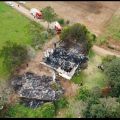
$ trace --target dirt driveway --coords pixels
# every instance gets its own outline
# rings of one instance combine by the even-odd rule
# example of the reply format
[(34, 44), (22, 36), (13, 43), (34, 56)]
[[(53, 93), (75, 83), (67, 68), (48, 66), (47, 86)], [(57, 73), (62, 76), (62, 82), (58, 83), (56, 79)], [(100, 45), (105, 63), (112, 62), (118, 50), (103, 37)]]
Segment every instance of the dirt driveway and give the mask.
[(59, 15), (59, 16), (71, 21), (71, 23), (79, 22), (84, 24), (93, 32), (99, 35), (104, 28), (105, 25), (116, 11), (120, 8), (120, 4), (119, 0), (118, 2), (111, 1), (107, 2), (101, 1), (92, 1), (88, 2), (76, 1), (75, 2), (71, 1), (27, 1), (25, 5), (27, 8), (31, 8), (35, 7), (36, 8), (41, 9), (47, 6), (50, 6), (54, 8), (56, 13)]

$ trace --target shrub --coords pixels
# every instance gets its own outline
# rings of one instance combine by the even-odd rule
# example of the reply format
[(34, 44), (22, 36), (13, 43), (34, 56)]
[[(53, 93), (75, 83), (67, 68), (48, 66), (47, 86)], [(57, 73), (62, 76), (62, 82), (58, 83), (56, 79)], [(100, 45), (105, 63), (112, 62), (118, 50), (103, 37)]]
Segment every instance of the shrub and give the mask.
[(79, 85), (83, 84), (84, 74), (82, 71), (79, 73), (78, 74), (76, 70), (76, 72), (77, 74), (74, 75), (72, 79), (72, 81), (76, 84), (81, 84)]
[(45, 103), (45, 104), (40, 107), (39, 107), (35, 109), (30, 108), (26, 107), (23, 105), (19, 104), (11, 105), (8, 109), (6, 115), (6, 116), (10, 117), (21, 118), (21, 117), (26, 118), (46, 118), (53, 117), (55, 114), (55, 108), (53, 104), (51, 103)]
[(64, 25), (65, 23), (64, 19), (63, 18), (59, 18), (57, 21), (60, 23), (58, 24)]
[(103, 56), (102, 63), (103, 64), (109, 62), (110, 62), (114, 59), (116, 59), (116, 56), (108, 55), (104, 57)]
[(67, 26), (70, 22), (68, 19), (66, 22)]
[(105, 63), (104, 66), (104, 71), (108, 78), (108, 82), (111, 88), (111, 96), (117, 97), (120, 96), (120, 88), (119, 90), (120, 86), (120, 58), (115, 58), (117, 59), (114, 59), (110, 62)]
[(89, 90), (84, 87), (81, 87), (80, 90), (79, 90), (77, 95), (76, 98), (78, 100), (86, 101), (87, 99), (90, 95), (90, 94)]
[(104, 45), (102, 44), (106, 43), (107, 39), (105, 36), (100, 36), (102, 37), (97, 38), (97, 44), (100, 45)]
[(50, 118), (54, 117), (55, 113), (55, 106), (51, 103), (48, 103), (44, 104), (41, 108), (41, 117), (46, 118)]
[(102, 96), (102, 91), (99, 87), (95, 86), (97, 87), (93, 87), (90, 91), (90, 95), (91, 97), (94, 96), (97, 98), (103, 97)]
[(120, 111), (119, 107), (120, 109), (120, 105), (118, 102), (117, 103), (115, 98), (111, 98), (112, 97), (108, 98), (102, 98), (95, 102), (93, 99), (92, 103), (89, 99), (87, 107), (83, 110), (83, 113), (84, 117), (89, 118), (119, 118), (120, 116)]
[(90, 33), (86, 27), (87, 26), (85, 26), (81, 24), (78, 23), (74, 24), (70, 26), (65, 27), (62, 31), (60, 35), (60, 39), (67, 42), (72, 42), (70, 41), (78, 42), (83, 45), (84, 51), (86, 53), (90, 52), (89, 51), (96, 39), (96, 36), (95, 35)]
[(56, 91), (57, 90), (59, 90), (59, 86), (56, 82), (52, 82), (51, 87), (52, 89)]
[(55, 102), (55, 106), (56, 110), (67, 107), (68, 106), (68, 102), (66, 97), (63, 97), (61, 98), (56, 101)]
[(17, 44), (9, 41), (7, 41), (5, 46), (4, 46), (0, 52), (0, 57), (3, 58), (3, 64), (7, 69), (10, 73), (13, 73), (16, 68), (22, 64), (27, 60), (28, 60), (28, 54), (26, 46)]

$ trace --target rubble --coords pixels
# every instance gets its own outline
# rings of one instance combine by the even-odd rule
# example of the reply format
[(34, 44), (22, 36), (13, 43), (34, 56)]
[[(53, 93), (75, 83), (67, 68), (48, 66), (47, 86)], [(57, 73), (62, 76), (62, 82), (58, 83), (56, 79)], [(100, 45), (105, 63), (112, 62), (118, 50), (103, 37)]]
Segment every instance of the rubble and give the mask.
[[(39, 76), (33, 73), (29, 72), (26, 73), (20, 76), (15, 77), (12, 81), (12, 85), (14, 89), (18, 94), (20, 98), (21, 98), (25, 101), (28, 101), (26, 102), (28, 106), (32, 107), (36, 107), (44, 103), (45, 102), (51, 101), (55, 101), (57, 99), (63, 94), (63, 90), (59, 82), (55, 79), (55, 75), (54, 77), (48, 76), (42, 75), (44, 76)], [(51, 87), (54, 82), (58, 87), (60, 89), (54, 89)]]
[(76, 46), (78, 45), (68, 48), (63, 45), (63, 44), (62, 42), (62, 46), (59, 46), (54, 49), (48, 50), (47, 50), (44, 54), (43, 62), (40, 63), (43, 64), (51, 68), (52, 68), (58, 72), (59, 74), (60, 75), (65, 78), (67, 79), (71, 79), (77, 69), (80, 69), (80, 67), (82, 64), (87, 62), (88, 58), (82, 53), (81, 54), (81, 50), (80, 46)]

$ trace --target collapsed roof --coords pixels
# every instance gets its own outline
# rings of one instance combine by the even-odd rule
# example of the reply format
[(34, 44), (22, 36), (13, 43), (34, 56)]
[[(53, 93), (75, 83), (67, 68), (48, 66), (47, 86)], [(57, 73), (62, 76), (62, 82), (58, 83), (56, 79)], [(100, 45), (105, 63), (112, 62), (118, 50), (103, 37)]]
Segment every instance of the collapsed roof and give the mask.
[(43, 60), (45, 62), (40, 62), (43, 64), (56, 70), (59, 74), (60, 75), (65, 78), (67, 79), (71, 79), (75, 72), (81, 65), (81, 64), (86, 63), (86, 61), (89, 59), (83, 54), (81, 54), (80, 50), (81, 49), (77, 47), (79, 46), (70, 48), (69, 49), (63, 46), (60, 46), (58, 47), (57, 48), (48, 50), (45, 52)]
[[(60, 84), (58, 80), (54, 81), (53, 82), (53, 77), (42, 75), (44, 76), (39, 76), (33, 73), (27, 72), (26, 74), (13, 78), (12, 83), (12, 85), (15, 91), (17, 91), (17, 92), (20, 97), (20, 98), (24, 98), (25, 101), (25, 99), (30, 102), (27, 102), (28, 105), (32, 104), (31, 106), (37, 104), (35, 105), (39, 104), (39, 105), (44, 102), (53, 101), (54, 101), (59, 98), (59, 97), (63, 92)], [(57, 89), (56, 90), (53, 86), (52, 88), (53, 84), (56, 84), (57, 85)]]

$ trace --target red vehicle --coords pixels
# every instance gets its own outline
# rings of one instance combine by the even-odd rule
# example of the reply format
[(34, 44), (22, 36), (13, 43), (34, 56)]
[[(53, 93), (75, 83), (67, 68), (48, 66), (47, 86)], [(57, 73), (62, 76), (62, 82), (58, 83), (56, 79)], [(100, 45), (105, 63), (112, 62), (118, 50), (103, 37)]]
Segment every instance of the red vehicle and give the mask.
[(30, 12), (35, 18), (40, 19), (42, 18), (42, 13), (38, 10), (36, 8), (32, 8), (30, 11)]
[(60, 34), (62, 29), (62, 28), (58, 22), (56, 21), (54, 22), (52, 22), (49, 27), (51, 29), (55, 30), (57, 34)]

